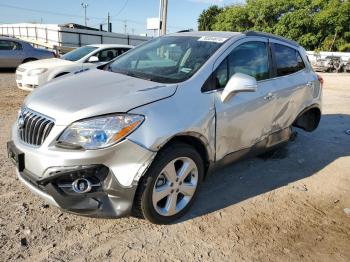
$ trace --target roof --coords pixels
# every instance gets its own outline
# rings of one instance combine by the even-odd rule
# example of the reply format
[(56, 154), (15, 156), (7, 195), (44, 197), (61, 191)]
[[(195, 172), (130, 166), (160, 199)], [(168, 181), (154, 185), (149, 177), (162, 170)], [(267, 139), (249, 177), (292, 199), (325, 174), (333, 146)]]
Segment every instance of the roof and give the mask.
[(16, 39), (18, 38), (4, 36), (0, 36), (0, 40), (10, 40), (21, 41), (23, 40)]
[(29, 44), (28, 42), (21, 39), (16, 38), (14, 37), (0, 36), (0, 40), (4, 40), (15, 41), (21, 43), (25, 43)]
[(74, 23), (65, 23), (67, 24), (61, 24), (57, 26), (62, 27), (63, 27), (75, 29), (82, 29), (89, 30), (98, 31), (100, 30), (92, 27), (90, 27)]
[(115, 44), (90, 44), (86, 46), (91, 46), (99, 48), (131, 48), (135, 47), (131, 45)]
[(300, 45), (296, 42), (292, 40), (276, 35), (262, 32), (251, 31), (239, 32), (237, 32), (217, 31), (189, 31), (185, 32), (180, 32), (172, 34), (170, 35), (181, 36), (185, 36), (204, 37), (202, 36), (209, 37), (216, 37), (227, 38), (231, 38), (244, 35), (248, 36), (252, 36), (263, 37), (274, 39), (287, 43), (294, 46), (299, 47)]
[(242, 33), (238, 32), (218, 31), (191, 31), (187, 32), (182, 32), (171, 34), (170, 35), (184, 36), (203, 37), (203, 36), (208, 37), (216, 37), (227, 38), (231, 38), (237, 36), (242, 35)]
[(254, 36), (265, 37), (278, 40), (284, 42), (285, 42), (291, 45), (298, 47), (300, 46), (297, 42), (283, 37), (281, 36), (276, 35), (268, 33), (263, 32), (251, 31), (246, 31), (243, 33), (247, 36)]

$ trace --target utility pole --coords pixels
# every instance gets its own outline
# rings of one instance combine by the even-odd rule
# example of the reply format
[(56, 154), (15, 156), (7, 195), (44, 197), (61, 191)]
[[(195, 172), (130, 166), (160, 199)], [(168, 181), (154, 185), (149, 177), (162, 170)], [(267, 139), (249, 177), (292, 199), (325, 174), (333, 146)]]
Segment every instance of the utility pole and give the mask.
[(84, 9), (84, 14), (85, 26), (87, 26), (87, 10), (88, 4), (83, 2), (82, 1), (81, 5)]
[(110, 21), (110, 15), (108, 11), (107, 25), (107, 30), (108, 32), (112, 32), (112, 23)]
[(162, 22), (161, 23), (162, 19), (162, 12), (163, 0), (159, 0), (159, 17), (158, 15), (159, 19), (158, 32), (158, 36), (161, 36), (161, 32)]
[(162, 0), (162, 35), (165, 35), (166, 34), (167, 24), (167, 14), (168, 4), (168, 0)]
[(127, 34), (127, 20), (124, 20), (124, 33)]

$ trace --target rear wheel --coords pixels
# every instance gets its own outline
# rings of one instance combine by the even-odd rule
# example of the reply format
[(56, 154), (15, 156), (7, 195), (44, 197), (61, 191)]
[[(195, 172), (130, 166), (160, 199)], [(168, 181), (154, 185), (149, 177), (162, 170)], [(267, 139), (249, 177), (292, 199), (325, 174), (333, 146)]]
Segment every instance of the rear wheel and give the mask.
[(168, 224), (173, 222), (182, 216), (189, 208), (193, 202), (197, 194), (203, 179), (204, 171), (203, 161), (197, 151), (192, 147), (186, 144), (174, 144), (159, 153), (147, 173), (140, 180), (134, 203), (134, 210), (136, 215), (147, 219), (153, 223), (160, 224)]

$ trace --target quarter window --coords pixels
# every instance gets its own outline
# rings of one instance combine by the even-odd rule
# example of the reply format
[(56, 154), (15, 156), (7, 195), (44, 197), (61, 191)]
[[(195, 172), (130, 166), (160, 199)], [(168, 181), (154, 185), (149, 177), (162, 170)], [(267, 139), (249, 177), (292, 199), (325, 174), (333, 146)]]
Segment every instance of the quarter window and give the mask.
[(274, 50), (276, 62), (277, 72), (277, 76), (282, 76), (291, 74), (299, 71), (305, 68), (305, 65), (298, 51), (292, 48), (282, 45), (278, 44), (274, 44)]

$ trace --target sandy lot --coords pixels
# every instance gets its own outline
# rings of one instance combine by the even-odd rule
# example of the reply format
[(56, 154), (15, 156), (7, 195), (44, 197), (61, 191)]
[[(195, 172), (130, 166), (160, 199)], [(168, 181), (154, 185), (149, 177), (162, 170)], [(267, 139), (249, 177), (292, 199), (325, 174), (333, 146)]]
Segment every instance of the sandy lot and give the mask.
[(207, 179), (200, 193), (198, 200), (185, 218), (171, 226), (157, 226), (135, 218), (127, 218), (110, 220), (86, 218), (64, 213), (58, 209), (47, 205), (40, 199), (28, 191), (16, 178), (13, 165), (6, 157), (6, 142), (10, 136), (10, 125), (15, 120), (18, 108), (27, 94), (15, 87), (13, 72), (0, 72), (0, 261), (20, 260), (35, 261), (91, 261), (96, 259), (115, 261), (256, 261), (350, 261), (350, 216), (344, 212), (344, 208), (350, 208), (350, 135), (345, 134), (345, 130), (350, 129), (350, 74), (323, 74), (325, 80), (323, 117), (319, 128), (313, 134), (300, 131), (296, 141), (290, 143), (287, 148), (269, 158), (254, 158), (245, 160), (217, 171)]

